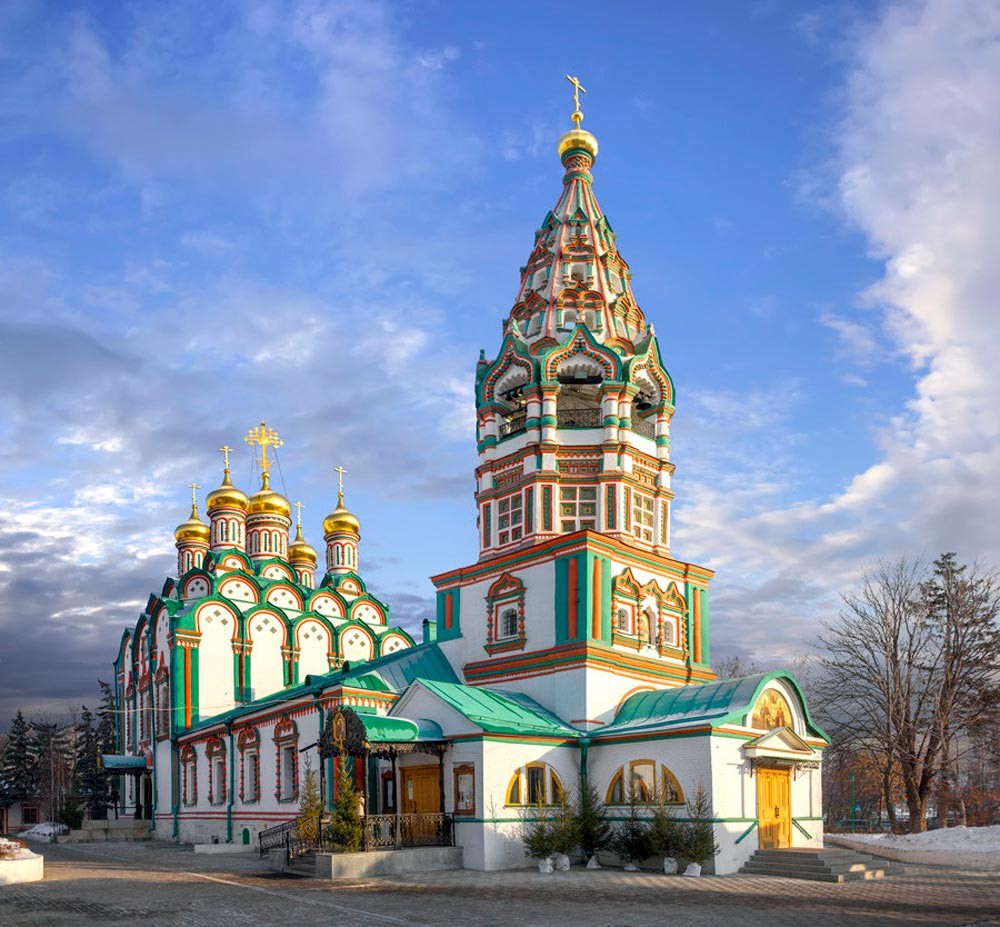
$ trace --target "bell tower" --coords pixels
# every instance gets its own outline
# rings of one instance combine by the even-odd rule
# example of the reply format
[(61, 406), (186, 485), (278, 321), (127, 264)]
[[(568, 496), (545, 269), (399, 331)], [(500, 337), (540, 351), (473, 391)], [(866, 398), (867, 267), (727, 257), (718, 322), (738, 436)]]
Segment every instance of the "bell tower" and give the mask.
[(709, 664), (707, 586), (713, 572), (672, 557), (670, 527), (673, 498), (670, 429), (676, 395), (654, 330), (634, 298), (630, 268), (618, 250), (617, 237), (594, 195), (592, 170), (598, 154), (598, 139), (581, 128), (580, 81), (569, 77), (574, 89), (573, 128), (560, 137), (557, 148), (563, 171), (562, 192), (537, 231), (494, 359), (482, 352), (476, 370), (477, 451), (475, 500), (478, 512), (479, 562), (432, 578), (438, 590), (437, 638), (470, 684), (505, 686), (513, 683), (571, 723), (588, 730), (607, 722), (622, 698), (634, 689), (682, 685), (714, 679)]

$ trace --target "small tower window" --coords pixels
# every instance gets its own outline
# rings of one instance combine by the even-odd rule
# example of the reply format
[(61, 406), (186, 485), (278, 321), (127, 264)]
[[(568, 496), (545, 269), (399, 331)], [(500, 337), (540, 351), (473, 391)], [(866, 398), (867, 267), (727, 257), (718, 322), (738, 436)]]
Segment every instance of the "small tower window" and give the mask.
[(504, 639), (517, 636), (518, 630), (518, 613), (516, 608), (511, 607), (503, 610), (500, 616), (500, 621), (499, 636)]
[(632, 620), (631, 611), (625, 607), (620, 607), (617, 611), (617, 618), (616, 622), (617, 630), (622, 633), (628, 634), (632, 634)]
[(498, 543), (502, 546), (522, 539), (523, 534), (523, 501), (521, 493), (499, 500), (498, 505)]

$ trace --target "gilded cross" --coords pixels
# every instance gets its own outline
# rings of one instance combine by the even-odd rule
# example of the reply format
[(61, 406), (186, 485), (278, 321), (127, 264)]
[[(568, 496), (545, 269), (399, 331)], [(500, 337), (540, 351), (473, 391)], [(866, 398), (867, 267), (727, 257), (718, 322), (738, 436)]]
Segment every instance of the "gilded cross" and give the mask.
[(347, 472), (346, 469), (341, 466), (338, 466), (332, 469), (338, 473), (338, 491), (342, 496), (343, 492), (343, 478), (345, 473)]
[(270, 465), (267, 454), (267, 448), (272, 447), (276, 449), (283, 445), (283, 441), (275, 430), (267, 427), (263, 420), (260, 425), (250, 430), (244, 439), (246, 443), (261, 447), (261, 455), (258, 459), (263, 474), (267, 473)]
[(197, 491), (201, 486), (195, 482), (189, 484), (192, 491), (192, 505), (195, 506), (197, 505)]
[(582, 87), (578, 77), (567, 75), (567, 79), (574, 87), (573, 93), (575, 109), (571, 116), (578, 129), (583, 119), (583, 114), (580, 108), (579, 92), (587, 93), (586, 89)]
[(297, 512), (297, 526), (301, 529), (301, 512), (303, 505), (300, 501), (293, 504)]
[(227, 471), (230, 470), (229, 455), (234, 449), (226, 445), (218, 449), (218, 450), (224, 454), (224, 466)]

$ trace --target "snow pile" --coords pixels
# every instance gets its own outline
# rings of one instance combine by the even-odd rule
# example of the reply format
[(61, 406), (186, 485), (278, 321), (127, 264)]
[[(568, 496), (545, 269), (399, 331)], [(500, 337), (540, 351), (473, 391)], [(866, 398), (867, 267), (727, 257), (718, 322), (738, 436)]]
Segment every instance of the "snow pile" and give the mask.
[(34, 826), (28, 830), (19, 833), (18, 837), (34, 840), (50, 840), (55, 837), (68, 834), (69, 828), (64, 825), (51, 822), (44, 822)]
[(35, 854), (18, 842), (0, 838), (0, 861), (5, 860), (14, 860), (36, 858)]
[(1000, 825), (984, 827), (969, 827), (959, 826), (906, 835), (868, 834), (836, 835), (830, 841), (879, 856), (904, 862), (944, 865), (977, 870), (1000, 870)]

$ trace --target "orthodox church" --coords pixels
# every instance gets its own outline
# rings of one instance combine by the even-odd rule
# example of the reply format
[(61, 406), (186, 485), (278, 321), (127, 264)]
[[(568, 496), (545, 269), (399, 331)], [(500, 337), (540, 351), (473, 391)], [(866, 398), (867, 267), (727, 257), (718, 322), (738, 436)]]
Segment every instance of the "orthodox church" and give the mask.
[(121, 640), (114, 673), (122, 714), (120, 754), (104, 761), (125, 774), (127, 806), (163, 840), (249, 842), (296, 816), (306, 766), (318, 772), (325, 803), (334, 804), (338, 770), (350, 763), (377, 846), (400, 846), (406, 820), (411, 834), (445, 823), (468, 868), (495, 869), (525, 865), (519, 833), (526, 808), (557, 802), (586, 782), (596, 786), (614, 816), (633, 794), (646, 804), (665, 799), (684, 818), (684, 802), (701, 785), (711, 798), (719, 873), (733, 872), (759, 847), (822, 846), (821, 760), (827, 737), (812, 723), (801, 689), (785, 671), (718, 681), (710, 668), (709, 569), (673, 557), (670, 526), (673, 501), (670, 424), (677, 397), (652, 325), (634, 299), (630, 271), (592, 188), (598, 140), (582, 128), (578, 97), (573, 128), (558, 141), (563, 189), (536, 234), (495, 357), (480, 356), (476, 374), (478, 558), (434, 576), (436, 614), (424, 621), (419, 641), (392, 623), (390, 607), (369, 591), (360, 566), (360, 520), (345, 507), (342, 477), (336, 506), (323, 522), (324, 564), (317, 582), (318, 553), (304, 538), (300, 517), (290, 539), (292, 505), (270, 486), (270, 469), (280, 437), (263, 423), (245, 436), (259, 451), (261, 486), (250, 495), (233, 485), (226, 446), (222, 483), (206, 496), (204, 521), (194, 492), (190, 517), (176, 529), (177, 568)]

